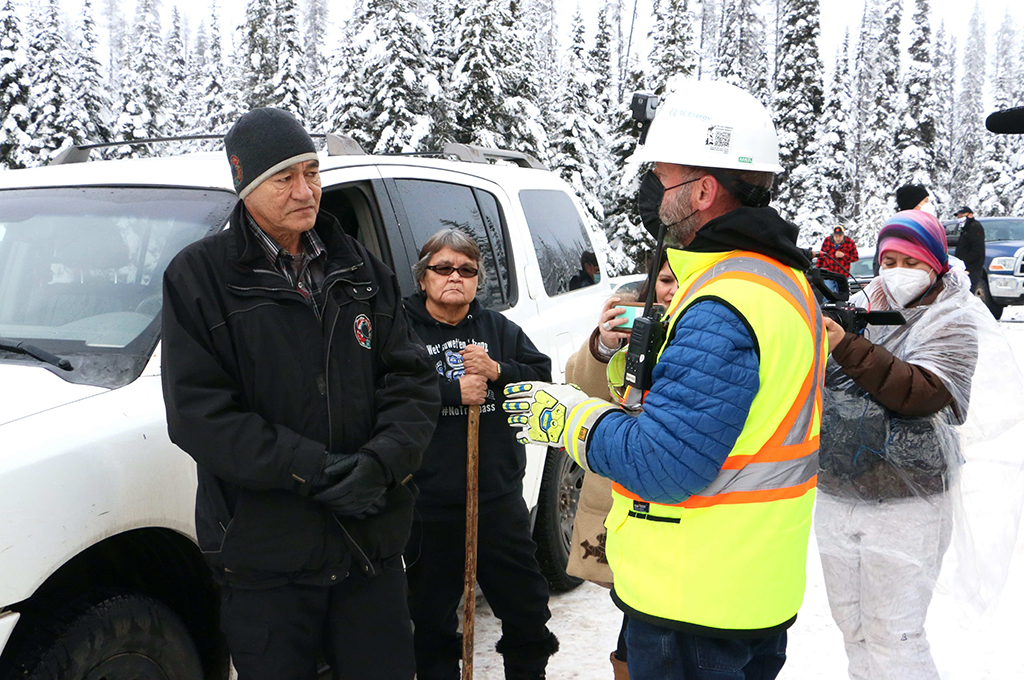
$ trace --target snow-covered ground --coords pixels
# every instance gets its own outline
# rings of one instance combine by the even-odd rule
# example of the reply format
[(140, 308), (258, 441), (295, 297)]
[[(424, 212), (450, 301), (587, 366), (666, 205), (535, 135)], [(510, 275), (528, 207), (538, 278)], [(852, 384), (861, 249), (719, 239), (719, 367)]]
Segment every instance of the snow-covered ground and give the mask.
[[(926, 629), (943, 680), (1024, 680), (1024, 661), (1021, 656), (1024, 610), (1024, 532), (1019, 532), (1008, 579), (998, 604), (983, 625), (961, 623), (966, 620), (951, 596), (937, 592), (930, 609)], [(586, 583), (574, 591), (551, 597), (552, 620), (549, 625), (560, 639), (561, 651), (552, 658), (547, 673), (551, 680), (599, 680), (612, 677), (608, 657), (615, 645), (622, 616), (613, 605), (605, 589)], [(792, 680), (841, 679), (846, 677), (846, 658), (841, 635), (829, 612), (818, 554), (812, 533), (808, 559), (808, 582), (806, 595), (796, 623), (789, 633), (788, 661), (779, 678)], [(494, 652), (494, 644), (500, 636), (500, 624), (492, 615), (484, 600), (480, 598), (477, 605), (475, 676), (484, 680), (499, 680), (502, 676), (500, 656)], [(1024, 308), (1006, 308), (1002, 325), (1022, 365), (1024, 361)], [(1004, 445), (1024, 454), (1021, 444), (1024, 434), (1022, 424), (988, 445)]]

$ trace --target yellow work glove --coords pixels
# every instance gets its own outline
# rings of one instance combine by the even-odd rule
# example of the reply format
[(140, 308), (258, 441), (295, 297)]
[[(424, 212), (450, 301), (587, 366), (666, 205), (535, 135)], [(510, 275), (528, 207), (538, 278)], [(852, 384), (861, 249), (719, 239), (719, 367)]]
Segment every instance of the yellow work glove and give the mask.
[(520, 430), (516, 438), (523, 444), (532, 442), (562, 447), (584, 468), (589, 470), (585, 457), (585, 445), (591, 430), (601, 415), (616, 408), (606, 401), (589, 398), (576, 385), (555, 384), (540, 382), (510, 383), (504, 390), (505, 401), (502, 408), (509, 414), (508, 422), (511, 426)]

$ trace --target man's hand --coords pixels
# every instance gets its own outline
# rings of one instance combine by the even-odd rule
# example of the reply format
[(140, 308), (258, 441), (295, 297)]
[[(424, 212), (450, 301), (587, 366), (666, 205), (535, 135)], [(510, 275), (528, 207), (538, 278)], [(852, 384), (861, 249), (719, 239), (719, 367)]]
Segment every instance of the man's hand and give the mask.
[(829, 353), (831, 353), (840, 342), (844, 339), (846, 332), (837, 322), (827, 316), (823, 316), (824, 325), (828, 336)]
[(506, 400), (503, 405), (503, 409), (510, 414), (508, 421), (510, 425), (520, 429), (516, 439), (521, 443), (534, 442), (564, 446), (563, 437), (568, 413), (577, 405), (589, 398), (576, 385), (563, 385), (540, 382), (522, 382), (508, 385), (504, 390)]
[(491, 381), (497, 380), (500, 374), (500, 368), (498, 362), (492, 360), (489, 356), (487, 352), (482, 346), (469, 344), (461, 353), (464, 368), (467, 374), (480, 375)]
[(383, 496), (387, 489), (387, 478), (382, 464), (372, 455), (365, 453), (347, 455), (327, 454), (332, 458), (323, 469), (321, 478), (322, 482), (321, 486), (328, 484), (323, 490), (313, 495), (313, 499), (326, 505), (336, 514), (361, 519), (377, 514), (384, 506)]
[(462, 400), (462, 404), (467, 405), (481, 405), (485, 403), (488, 389), (487, 386), (487, 378), (481, 375), (465, 373), (458, 381), (461, 393)]
[(844, 258), (846, 253), (840, 250), (835, 251), (835, 257), (840, 258)]

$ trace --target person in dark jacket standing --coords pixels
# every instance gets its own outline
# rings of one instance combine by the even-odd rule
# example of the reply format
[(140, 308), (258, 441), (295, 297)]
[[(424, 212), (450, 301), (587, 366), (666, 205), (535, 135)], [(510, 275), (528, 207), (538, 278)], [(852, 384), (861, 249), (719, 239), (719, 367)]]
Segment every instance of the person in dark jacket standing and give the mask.
[(454, 228), (435, 233), (424, 245), (413, 273), (422, 291), (404, 301), (413, 327), (424, 343), (435, 369), (443, 404), (437, 427), (415, 479), (422, 492), (417, 502), (418, 514), (406, 554), (409, 575), (411, 612), (414, 622), (418, 680), (458, 680), (462, 641), (457, 633), (457, 610), (464, 582), (466, 470), (468, 405), (480, 404), (478, 581), (495, 615), (502, 621), (502, 637), (497, 644), (508, 680), (543, 680), (548, 657), (558, 649), (557, 638), (547, 629), (549, 589), (537, 562), (522, 485), (526, 463), (524, 446), (518, 443), (501, 410), (501, 389), (508, 383), (524, 380), (550, 380), (551, 362), (513, 321), (480, 305), (475, 296), (483, 271), (479, 247), (472, 239)]
[(981, 223), (976, 220), (972, 209), (966, 206), (961, 206), (956, 213), (960, 228), (959, 240), (954, 253), (956, 257), (963, 261), (969, 275), (972, 291), (977, 291), (980, 282), (984, 280), (985, 246), (985, 232)]
[(320, 652), (329, 660), (336, 680), (412, 680), (415, 670), (402, 552), (410, 531), (414, 493), (408, 483), (433, 432), (439, 405), (437, 385), (423, 349), (407, 325), (395, 275), (344, 232), (336, 219), (318, 211), (321, 192), (317, 153), (309, 135), (288, 112), (266, 108), (246, 112), (226, 134), (225, 145), (239, 201), (226, 230), (187, 247), (168, 266), (164, 279), (162, 366), (169, 437), (198, 462), (196, 525), (200, 546), (222, 588), (221, 624), (240, 680), (313, 680)]

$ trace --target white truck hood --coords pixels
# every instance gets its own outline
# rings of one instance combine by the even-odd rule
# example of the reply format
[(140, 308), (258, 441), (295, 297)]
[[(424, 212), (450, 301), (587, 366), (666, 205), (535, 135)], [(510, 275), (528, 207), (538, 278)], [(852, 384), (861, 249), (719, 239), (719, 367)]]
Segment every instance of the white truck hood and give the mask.
[(29, 365), (0, 364), (0, 425), (4, 424), (76, 401), (109, 391), (107, 388), (69, 383), (42, 367)]

